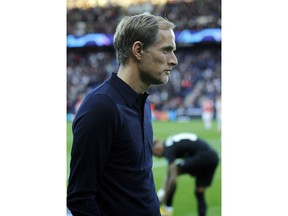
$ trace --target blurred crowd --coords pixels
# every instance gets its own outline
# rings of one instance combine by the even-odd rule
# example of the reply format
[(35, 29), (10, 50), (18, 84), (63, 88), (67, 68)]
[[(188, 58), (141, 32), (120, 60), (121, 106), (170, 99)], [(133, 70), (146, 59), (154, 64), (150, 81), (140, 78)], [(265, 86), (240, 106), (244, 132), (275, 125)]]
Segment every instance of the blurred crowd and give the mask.
[(144, 12), (148, 12), (156, 15), (160, 15), (166, 17), (171, 21), (177, 25), (175, 30), (178, 31), (186, 29), (194, 30), (206, 28), (221, 28), (221, 0), (192, 0), (190, 1), (184, 1), (168, 2), (163, 5), (155, 5), (150, 2), (132, 4), (127, 7), (123, 7), (116, 5), (112, 5), (105, 7), (93, 7), (84, 9), (76, 8), (67, 9), (67, 35), (71, 34), (79, 36), (89, 33), (100, 33), (113, 34), (118, 23), (123, 16), (128, 15), (132, 15)]
[[(178, 116), (184, 115), (188, 115), (189, 111), (194, 110), (201, 109), (202, 100), (209, 98), (214, 101), (221, 93), (221, 52), (219, 47), (202, 47), (197, 47), (181, 48), (175, 52), (178, 59), (178, 64), (172, 72), (168, 83), (163, 85), (153, 86), (148, 90), (150, 94), (149, 99), (153, 104), (153, 108), (159, 111), (166, 110), (175, 111)], [(100, 51), (94, 52), (68, 52), (67, 57), (67, 113), (74, 113), (88, 92), (110, 77), (111, 73), (117, 72), (118, 67), (114, 52), (108, 51)]]
[[(176, 118), (183, 117), (201, 115), (201, 108), (204, 100), (208, 99), (216, 104), (217, 98), (221, 97), (221, 44), (212, 44), (208, 46), (201, 45), (186, 47), (178, 47), (175, 53), (178, 59), (178, 64), (170, 75), (170, 79), (167, 84), (158, 86), (151, 86), (149, 100), (151, 101), (153, 114), (160, 113), (164, 111), (166, 116), (168, 111)], [(168, 2), (162, 5), (155, 5), (148, 2), (131, 4), (127, 7), (112, 5), (105, 7), (75, 8), (67, 9), (67, 35), (71, 34), (79, 36), (89, 33), (100, 33), (113, 34), (118, 23), (121, 18), (126, 15), (132, 15), (147, 12), (166, 17), (177, 25), (175, 31), (187, 29), (194, 30), (208, 28), (221, 28), (221, 0), (188, 0), (186, 1), (178, 1)], [(117, 72), (118, 68), (113, 47), (103, 48), (98, 48), (93, 49), (85, 49), (81, 51), (76, 49), (68, 49), (67, 56), (67, 113), (74, 114), (88, 92), (110, 77), (111, 73)]]

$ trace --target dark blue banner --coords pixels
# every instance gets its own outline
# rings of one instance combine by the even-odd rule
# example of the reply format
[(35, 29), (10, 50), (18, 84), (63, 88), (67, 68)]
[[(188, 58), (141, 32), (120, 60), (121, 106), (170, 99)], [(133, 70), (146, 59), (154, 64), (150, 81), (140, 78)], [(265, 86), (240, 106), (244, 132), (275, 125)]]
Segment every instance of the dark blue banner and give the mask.
[[(181, 44), (192, 44), (196, 43), (213, 42), (221, 42), (221, 29), (219, 28), (209, 28), (211, 29), (195, 30), (186, 30), (175, 32), (176, 39), (176, 43)], [(75, 48), (91, 46), (113, 46), (113, 35), (109, 35), (101, 33), (91, 33), (79, 37), (72, 35), (68, 35), (67, 38), (67, 47), (70, 48)]]

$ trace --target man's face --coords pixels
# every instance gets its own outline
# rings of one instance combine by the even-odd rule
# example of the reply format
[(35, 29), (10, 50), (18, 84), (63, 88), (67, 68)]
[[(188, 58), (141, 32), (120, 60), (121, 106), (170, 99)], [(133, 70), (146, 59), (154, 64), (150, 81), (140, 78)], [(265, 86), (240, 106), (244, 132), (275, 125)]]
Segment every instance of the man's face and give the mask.
[(162, 144), (158, 141), (158, 142), (154, 144), (152, 149), (153, 155), (158, 157), (162, 157), (164, 149)]
[(167, 83), (169, 79), (169, 75), (172, 69), (178, 62), (174, 52), (176, 48), (175, 41), (175, 37), (174, 33), (172, 29), (166, 30), (162, 30), (160, 29), (159, 33), (159, 37), (158, 41), (151, 46), (148, 50), (144, 51), (140, 62), (138, 66), (140, 72), (141, 80), (148, 85), (155, 84), (163, 84)]

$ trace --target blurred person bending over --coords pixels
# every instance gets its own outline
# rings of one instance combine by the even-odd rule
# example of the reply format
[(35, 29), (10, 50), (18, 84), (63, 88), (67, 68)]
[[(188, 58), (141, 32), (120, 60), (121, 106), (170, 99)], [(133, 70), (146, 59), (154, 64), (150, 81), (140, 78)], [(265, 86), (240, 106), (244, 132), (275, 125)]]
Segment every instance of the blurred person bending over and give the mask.
[(153, 137), (150, 105), (147, 91), (151, 85), (163, 84), (167, 82), (172, 68), (178, 63), (174, 52), (176, 48), (174, 30), (175, 25), (162, 17), (146, 14), (131, 16), (125, 16), (116, 28), (114, 43), (119, 69), (117, 73), (112, 73), (111, 77), (98, 87), (89, 93), (79, 108), (72, 125), (73, 135), (73, 144), (71, 153), (70, 172), (67, 194), (67, 206), (74, 216), (160, 216), (160, 211), (159, 201), (156, 193), (152, 170), (152, 155)]
[(219, 160), (216, 151), (211, 148), (207, 142), (198, 138), (194, 133), (180, 133), (169, 137), (164, 141), (154, 140), (153, 149), (153, 154), (158, 157), (165, 157), (168, 162), (168, 166), (167, 175), (165, 179), (163, 187), (157, 193), (160, 201), (160, 205), (164, 204), (161, 208), (162, 215), (173, 215), (173, 198), (176, 191), (177, 181), (177, 176), (184, 174), (188, 174), (196, 178), (196, 185), (194, 193), (196, 197), (198, 206), (198, 216), (206, 216), (207, 206), (204, 195), (206, 188), (211, 185), (214, 174)]

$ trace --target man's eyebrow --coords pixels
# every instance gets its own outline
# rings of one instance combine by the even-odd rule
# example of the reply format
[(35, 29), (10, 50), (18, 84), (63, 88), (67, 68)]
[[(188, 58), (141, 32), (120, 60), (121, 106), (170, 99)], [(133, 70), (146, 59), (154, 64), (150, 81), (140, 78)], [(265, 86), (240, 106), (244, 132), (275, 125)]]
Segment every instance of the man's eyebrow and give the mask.
[(175, 51), (176, 49), (176, 47), (172, 46), (168, 45), (170, 46), (165, 46), (161, 49), (168, 51)]

